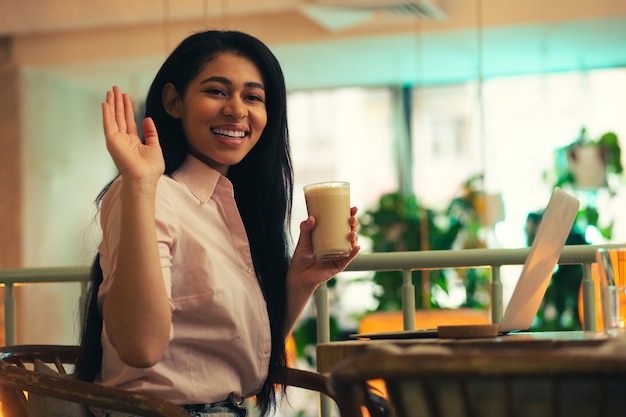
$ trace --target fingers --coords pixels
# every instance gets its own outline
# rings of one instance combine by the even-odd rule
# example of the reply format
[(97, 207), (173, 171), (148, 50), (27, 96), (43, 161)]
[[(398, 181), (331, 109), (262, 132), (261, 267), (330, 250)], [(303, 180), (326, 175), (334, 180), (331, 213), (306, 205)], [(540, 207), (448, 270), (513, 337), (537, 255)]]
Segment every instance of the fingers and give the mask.
[(102, 105), (105, 134), (112, 134), (117, 132), (126, 133), (137, 135), (138, 132), (134, 117), (134, 112), (131, 99), (126, 93), (122, 93), (118, 86), (113, 86), (112, 90), (107, 91), (105, 101)]
[(128, 94), (122, 94), (124, 114), (127, 128), (127, 132), (138, 136), (138, 132), (135, 120), (133, 107), (132, 102)]
[(357, 218), (356, 217), (357, 211), (358, 211), (357, 207), (351, 207), (351, 216), (349, 219), (350, 230), (355, 233), (358, 228), (359, 223)]
[(349, 218), (349, 221), (350, 229), (355, 232), (358, 227), (358, 221), (356, 217), (353, 216)]
[(154, 145), (159, 143), (158, 138), (156, 127), (154, 122), (152, 118), (148, 117), (149, 118), (144, 119), (142, 126), (144, 134), (145, 144), (149, 146)]
[(349, 223), (351, 231), (348, 237), (351, 243), (354, 252), (356, 249), (355, 256), (358, 252), (360, 248), (358, 245), (358, 236), (357, 231), (359, 224), (358, 220), (356, 216), (358, 210), (357, 207), (351, 207), (351, 216), (349, 219)]
[(359, 252), (361, 248), (360, 246), (356, 245), (354, 246), (353, 246), (351, 251), (349, 255), (348, 254), (348, 259), (350, 260), (354, 259)]
[(358, 235), (356, 232), (352, 231), (348, 236), (349, 241), (351, 242), (351, 245), (354, 249), (354, 247), (358, 247)]
[(103, 127), (105, 135), (105, 137), (109, 137), (111, 132), (115, 129), (112, 123), (112, 118), (109, 103), (105, 101), (102, 105), (102, 113)]
[(300, 224), (301, 233), (308, 233), (312, 230), (315, 225), (315, 219), (313, 216), (309, 216), (306, 220), (302, 221)]
[(126, 119), (125, 121), (126, 113), (124, 107), (124, 99), (121, 91), (118, 86), (114, 86), (113, 89), (114, 114), (117, 125), (120, 132), (127, 132)]

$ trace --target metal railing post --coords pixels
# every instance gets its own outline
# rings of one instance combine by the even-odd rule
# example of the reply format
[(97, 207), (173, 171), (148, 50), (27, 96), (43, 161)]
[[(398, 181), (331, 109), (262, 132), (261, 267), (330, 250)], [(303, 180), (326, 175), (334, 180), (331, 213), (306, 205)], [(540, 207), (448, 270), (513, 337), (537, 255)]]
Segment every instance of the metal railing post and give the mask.
[(591, 267), (591, 263), (583, 263), (583, 276), (581, 284), (583, 297), (582, 301), (583, 307), (583, 328), (586, 330), (596, 330), (596, 307), (595, 284), (592, 278)]
[(412, 281), (412, 270), (406, 269), (402, 271), (403, 275), (402, 296), (403, 325), (404, 330), (415, 330), (415, 306), (416, 302), (415, 297), (415, 288)]
[[(330, 315), (329, 310), (328, 287), (326, 283), (324, 283), (318, 287), (314, 295), (315, 298), (316, 314), (317, 343), (330, 342)], [(331, 415), (332, 404), (330, 398), (321, 394), (319, 396), (319, 415), (322, 417), (330, 417)]]
[(491, 268), (492, 272), (491, 295), (491, 309), (492, 323), (499, 324), (502, 318), (504, 309), (503, 296), (503, 288), (501, 280), (501, 271), (500, 266), (494, 266)]
[(15, 344), (15, 337), (16, 333), (15, 326), (15, 309), (14, 286), (12, 283), (5, 284), (4, 312), (5, 318), (5, 345), (11, 345)]
[(329, 311), (328, 288), (326, 283), (321, 284), (315, 292), (315, 297), (316, 315), (317, 321), (316, 325), (317, 333), (317, 342), (321, 343), (330, 341), (330, 315)]

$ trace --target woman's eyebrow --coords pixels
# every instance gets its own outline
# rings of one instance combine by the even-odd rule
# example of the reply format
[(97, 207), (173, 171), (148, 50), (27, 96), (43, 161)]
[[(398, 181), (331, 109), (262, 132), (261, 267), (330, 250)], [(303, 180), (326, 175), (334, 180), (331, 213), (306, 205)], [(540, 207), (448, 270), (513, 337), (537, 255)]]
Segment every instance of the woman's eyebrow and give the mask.
[[(217, 82), (229, 85), (233, 85), (232, 84), (231, 80), (225, 77), (219, 76), (211, 76), (201, 81), (201, 85), (202, 84), (209, 82)], [(247, 82), (243, 84), (246, 85), (244, 86), (251, 88), (256, 88), (264, 90), (264, 88), (263, 84), (256, 82)]]

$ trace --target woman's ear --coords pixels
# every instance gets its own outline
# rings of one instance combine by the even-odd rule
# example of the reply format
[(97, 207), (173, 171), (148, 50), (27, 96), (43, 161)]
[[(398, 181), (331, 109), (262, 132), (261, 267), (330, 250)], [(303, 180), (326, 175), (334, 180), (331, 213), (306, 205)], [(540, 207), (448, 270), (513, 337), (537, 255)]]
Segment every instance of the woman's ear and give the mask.
[(165, 111), (172, 117), (176, 119), (181, 118), (181, 100), (179, 95), (174, 85), (169, 83), (164, 86), (162, 93), (162, 100)]

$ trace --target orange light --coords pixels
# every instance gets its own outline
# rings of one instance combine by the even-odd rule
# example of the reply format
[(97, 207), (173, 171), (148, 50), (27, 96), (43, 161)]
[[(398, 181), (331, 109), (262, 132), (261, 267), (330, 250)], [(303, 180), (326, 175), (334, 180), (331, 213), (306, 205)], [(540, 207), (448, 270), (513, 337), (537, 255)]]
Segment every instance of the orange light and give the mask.
[[(491, 321), (490, 312), (487, 310), (464, 308), (456, 309), (441, 309), (415, 310), (415, 328), (420, 329), (435, 328), (440, 325), (475, 324), (489, 324)], [(359, 325), (359, 333), (367, 333), (393, 331), (398, 331), (403, 330), (403, 319), (402, 312), (394, 311), (396, 312), (377, 312), (366, 315), (361, 321)]]

